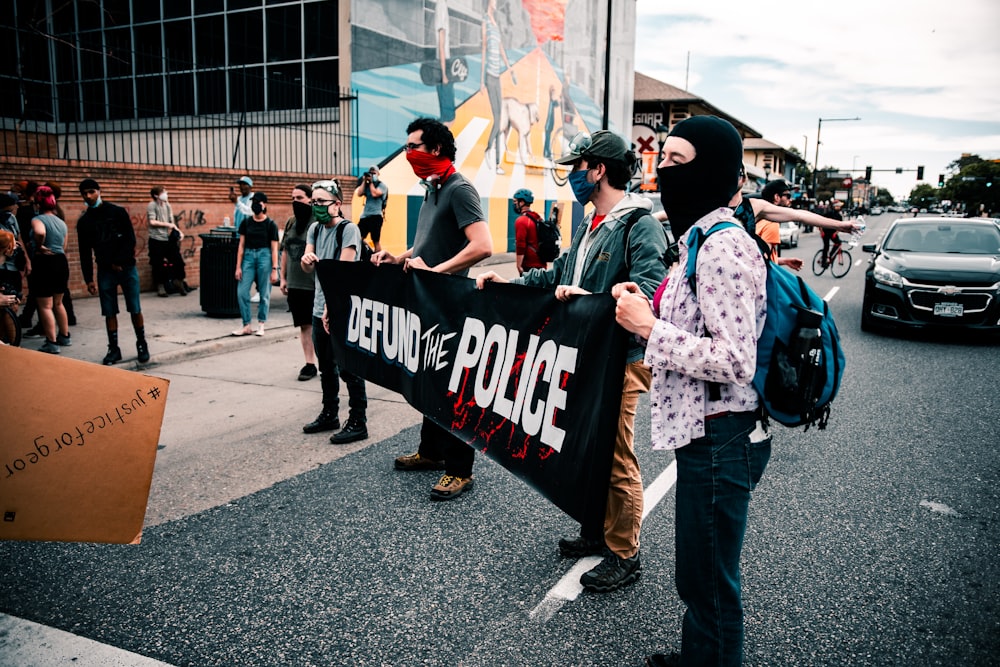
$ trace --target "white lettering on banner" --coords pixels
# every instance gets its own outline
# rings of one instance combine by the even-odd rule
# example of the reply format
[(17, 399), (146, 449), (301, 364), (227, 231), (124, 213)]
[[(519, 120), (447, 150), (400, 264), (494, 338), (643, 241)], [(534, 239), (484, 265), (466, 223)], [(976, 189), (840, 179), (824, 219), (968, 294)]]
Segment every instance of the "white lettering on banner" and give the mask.
[(351, 295), (351, 308), (348, 320), (347, 343), (373, 355), (381, 353), (385, 360), (401, 366), (411, 373), (416, 373), (419, 367), (419, 346), (421, 338), (421, 323), (418, 315), (398, 306), (393, 306), (356, 295)]
[(640, 113), (634, 114), (633, 124), (643, 124), (648, 125), (654, 128), (662, 122), (662, 113), (657, 112), (655, 113)]
[(444, 349), (444, 343), (453, 337), (456, 333), (442, 334), (433, 334), (439, 325), (436, 324), (421, 337), (426, 341), (424, 352), (424, 369), (440, 370), (448, 365), (444, 358), (448, 351)]
[[(530, 436), (538, 436), (544, 444), (559, 452), (566, 432), (554, 424), (555, 412), (566, 407), (566, 391), (560, 381), (564, 372), (570, 374), (575, 373), (578, 350), (574, 347), (558, 345), (550, 339), (540, 344), (538, 335), (530, 335), (513, 400), (506, 395), (510, 385), (511, 370), (518, 354), (517, 347), (519, 332), (494, 324), (487, 333), (484, 322), (474, 318), (466, 318), (448, 387), (450, 392), (457, 392), (464, 370), (476, 371), (473, 392), (475, 402), (483, 409), (491, 408), (496, 414), (509, 419)], [(544, 397), (535, 397), (541, 383), (548, 385)]]

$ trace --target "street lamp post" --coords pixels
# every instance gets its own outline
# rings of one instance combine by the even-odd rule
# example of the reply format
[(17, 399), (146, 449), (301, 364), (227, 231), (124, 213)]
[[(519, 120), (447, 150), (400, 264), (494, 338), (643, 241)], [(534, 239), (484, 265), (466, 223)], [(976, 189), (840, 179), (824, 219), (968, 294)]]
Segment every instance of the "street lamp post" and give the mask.
[(815, 151), (813, 174), (813, 198), (818, 200), (817, 184), (818, 162), (818, 156), (820, 144), (820, 136), (822, 123), (825, 121), (829, 122), (840, 121), (861, 121), (860, 117), (855, 117), (851, 118), (818, 118), (817, 137)]

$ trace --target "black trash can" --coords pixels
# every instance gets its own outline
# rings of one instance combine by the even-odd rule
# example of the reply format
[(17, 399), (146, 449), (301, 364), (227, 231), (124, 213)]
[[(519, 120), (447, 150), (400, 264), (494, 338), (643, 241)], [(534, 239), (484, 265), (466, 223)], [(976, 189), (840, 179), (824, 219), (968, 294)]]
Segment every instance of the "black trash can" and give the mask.
[(200, 267), (200, 307), (208, 316), (230, 318), (240, 316), (235, 275), (239, 237), (233, 234), (233, 227), (216, 227), (210, 233), (199, 235), (202, 240)]

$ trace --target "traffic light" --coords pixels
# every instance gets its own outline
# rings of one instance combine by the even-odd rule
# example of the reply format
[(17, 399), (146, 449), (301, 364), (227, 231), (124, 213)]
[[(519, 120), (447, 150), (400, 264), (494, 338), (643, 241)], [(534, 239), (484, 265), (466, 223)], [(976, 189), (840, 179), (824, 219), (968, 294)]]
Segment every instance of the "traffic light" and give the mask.
[(938, 183), (938, 187), (943, 187), (945, 183), (945, 176), (942, 174), (939, 175)]
[(865, 172), (865, 180), (869, 182), (871, 181), (872, 170), (872, 166), (867, 166)]
[(918, 166), (917, 168), (917, 172), (916, 179), (919, 180), (923, 180), (924, 168), (924, 166)]

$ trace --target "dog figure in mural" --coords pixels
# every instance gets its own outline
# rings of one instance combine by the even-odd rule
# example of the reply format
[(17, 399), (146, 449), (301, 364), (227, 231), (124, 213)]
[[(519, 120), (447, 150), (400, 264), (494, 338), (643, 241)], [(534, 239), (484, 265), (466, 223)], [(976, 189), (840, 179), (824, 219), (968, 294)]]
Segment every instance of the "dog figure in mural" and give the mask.
[(521, 164), (528, 164), (532, 155), (529, 138), (531, 127), (539, 122), (539, 113), (537, 104), (532, 102), (524, 103), (512, 97), (504, 97), (502, 102), (500, 123), (501, 139), (501, 145), (506, 151), (508, 140), (512, 130), (518, 134), (518, 157)]

